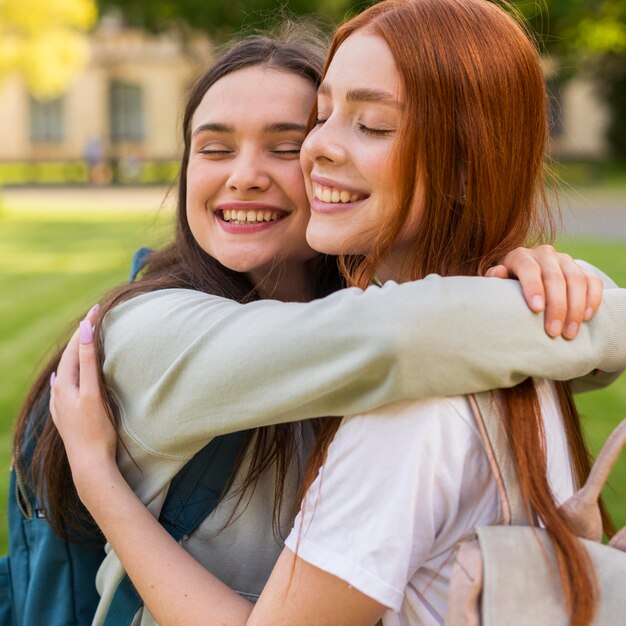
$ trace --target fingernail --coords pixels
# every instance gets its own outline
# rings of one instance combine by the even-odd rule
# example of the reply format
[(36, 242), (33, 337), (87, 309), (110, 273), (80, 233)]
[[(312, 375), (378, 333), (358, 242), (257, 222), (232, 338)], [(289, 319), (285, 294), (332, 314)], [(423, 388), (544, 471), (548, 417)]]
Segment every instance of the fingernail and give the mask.
[(50, 379), (50, 386), (52, 387), (56, 379), (56, 373), (54, 370), (51, 374)]
[(559, 320), (555, 320), (550, 323), (549, 328), (549, 334), (554, 337), (555, 337), (561, 334), (562, 330), (562, 324)]
[(87, 320), (83, 320), (80, 324), (79, 329), (79, 333), (80, 343), (84, 345), (92, 343), (94, 335), (93, 330), (91, 323)]
[(571, 323), (567, 325), (565, 333), (568, 338), (574, 338), (576, 335), (578, 331), (578, 324), (574, 322)]
[(536, 295), (532, 297), (531, 303), (534, 310), (539, 311), (543, 310), (544, 306), (544, 298), (538, 295)]
[(99, 312), (100, 307), (99, 303), (97, 303), (88, 311), (87, 316), (92, 315), (90, 314), (95, 313)]
[(591, 320), (593, 316), (593, 309), (590, 307), (588, 307), (584, 312), (584, 319), (587, 321)]

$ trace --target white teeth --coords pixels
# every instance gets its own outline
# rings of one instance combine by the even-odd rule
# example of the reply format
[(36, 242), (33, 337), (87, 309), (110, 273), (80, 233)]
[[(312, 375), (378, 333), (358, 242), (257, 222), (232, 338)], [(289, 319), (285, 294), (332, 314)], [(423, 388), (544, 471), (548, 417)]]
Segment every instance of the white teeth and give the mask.
[(359, 197), (359, 194), (351, 194), (349, 191), (336, 189), (322, 186), (314, 183), (314, 193), (315, 197), (325, 203), (345, 203), (358, 201)]
[(281, 218), (281, 214), (282, 213), (268, 210), (252, 210), (248, 211), (240, 210), (224, 210), (222, 213), (223, 220), (234, 224), (242, 224), (262, 222), (277, 221)]

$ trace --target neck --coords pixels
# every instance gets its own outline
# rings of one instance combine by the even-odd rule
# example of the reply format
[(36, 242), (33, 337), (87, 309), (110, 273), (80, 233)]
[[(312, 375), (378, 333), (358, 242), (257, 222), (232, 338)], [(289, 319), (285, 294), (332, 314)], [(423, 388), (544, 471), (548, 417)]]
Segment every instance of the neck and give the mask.
[(402, 268), (404, 260), (404, 255), (399, 250), (393, 251), (393, 249), (390, 253), (380, 265), (377, 270), (375, 276), (384, 284), (387, 280), (392, 280), (400, 283), (402, 279)]
[(313, 299), (314, 293), (308, 264), (300, 262), (283, 262), (269, 269), (261, 269), (252, 271), (247, 274), (262, 297), (288, 302), (307, 302)]

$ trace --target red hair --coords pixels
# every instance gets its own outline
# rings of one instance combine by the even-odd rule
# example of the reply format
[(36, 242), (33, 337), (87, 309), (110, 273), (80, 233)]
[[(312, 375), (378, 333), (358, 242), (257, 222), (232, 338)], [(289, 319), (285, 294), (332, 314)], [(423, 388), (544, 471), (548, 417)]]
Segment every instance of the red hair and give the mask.
[[(382, 38), (392, 53), (403, 85), (405, 106), (395, 153), (394, 178), (389, 187), (397, 190), (383, 227), (377, 232), (368, 256), (340, 259), (350, 283), (367, 288), (380, 264), (390, 253), (408, 217), (418, 220), (417, 234), (405, 254), (399, 280), (415, 280), (434, 272), (441, 275), (479, 275), (510, 251), (523, 244), (535, 243), (554, 232), (543, 182), (547, 134), (547, 96), (538, 52), (521, 25), (507, 12), (487, 0), (383, 0), (341, 26), (332, 41), (324, 74), (341, 44), (355, 31), (364, 29)], [(588, 559), (553, 500), (547, 476), (543, 427), (538, 398), (531, 379), (513, 389), (501, 391), (512, 453), (527, 511), (536, 513), (551, 537), (560, 565), (564, 592), (572, 612), (571, 625), (587, 626), (595, 612), (596, 580)], [(578, 480), (582, 482), (589, 470), (589, 459), (575, 408), (566, 385), (557, 385), (572, 458)], [(334, 418), (322, 429), (312, 458), (305, 486), (313, 481), (340, 422)]]

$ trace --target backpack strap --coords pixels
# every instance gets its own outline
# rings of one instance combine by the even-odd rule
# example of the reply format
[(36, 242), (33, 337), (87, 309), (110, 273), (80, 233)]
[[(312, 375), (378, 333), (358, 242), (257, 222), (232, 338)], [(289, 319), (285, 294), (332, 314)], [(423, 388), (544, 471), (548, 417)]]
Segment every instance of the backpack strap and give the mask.
[(501, 501), (505, 525), (530, 525), (522, 503), (521, 493), (510, 451), (507, 435), (499, 408), (497, 398), (492, 391), (468, 396), (470, 405), (476, 421), (479, 432), (491, 470), (495, 479)]
[[(202, 522), (215, 508), (231, 484), (236, 462), (246, 438), (246, 432), (237, 432), (215, 438), (192, 458), (173, 479), (159, 517), (159, 521), (173, 538), (178, 541), (192, 534)], [(143, 603), (127, 574), (124, 574), (115, 591), (102, 626), (130, 626), (134, 617)]]
[(142, 247), (135, 252), (133, 256), (129, 278), (129, 282), (131, 283), (135, 281), (138, 275), (145, 266), (148, 260), (149, 255), (154, 251), (150, 248), (146, 247)]

